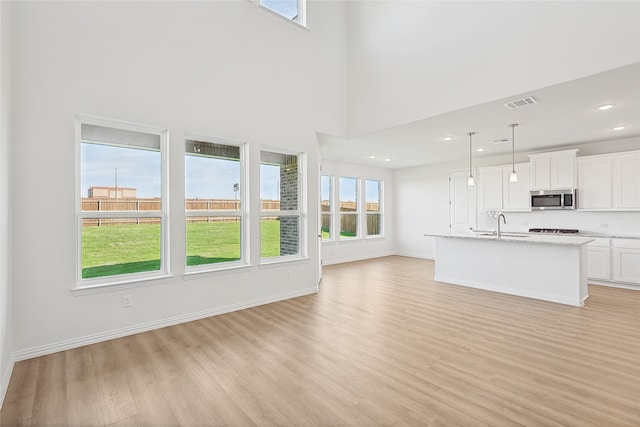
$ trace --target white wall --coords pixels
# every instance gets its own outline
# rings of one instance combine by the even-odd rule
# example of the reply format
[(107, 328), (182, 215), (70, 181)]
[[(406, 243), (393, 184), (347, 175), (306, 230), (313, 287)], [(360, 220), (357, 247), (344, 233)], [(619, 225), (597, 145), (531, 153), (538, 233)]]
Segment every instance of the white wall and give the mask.
[[(363, 238), (322, 242), (322, 259), (323, 265), (327, 265), (344, 262), (390, 255), (394, 254), (394, 243), (395, 239), (394, 226), (395, 196), (392, 170), (383, 168), (372, 167), (329, 160), (322, 160), (321, 175), (334, 176), (334, 192), (337, 191), (339, 177), (361, 178), (363, 184), (366, 179), (383, 181), (383, 203), (384, 207), (383, 214), (383, 237)], [(334, 201), (337, 206), (339, 196), (336, 192)]]
[[(344, 135), (346, 126), (346, 5), (341, 2), (308, 2), (308, 31), (246, 1), (202, 2), (20, 2), (13, 5), (13, 192), (14, 340), (17, 359), (193, 318), (317, 290), (317, 246), (309, 244), (308, 260), (259, 268), (258, 169), (261, 144), (308, 153), (308, 237), (316, 236), (318, 200), (318, 148), (316, 131)], [(74, 297), (69, 291), (75, 284), (76, 231), (75, 204), (74, 115), (79, 113), (165, 127), (171, 131), (169, 144), (171, 271), (174, 277), (166, 284)], [(243, 271), (184, 280), (184, 139), (185, 131), (248, 142), (251, 176), (251, 251), (253, 267)], [(133, 295), (133, 308), (122, 308), (123, 294)]]
[[(448, 177), (449, 171), (468, 168), (468, 162), (455, 162), (451, 163), (394, 170), (396, 210), (395, 230), (396, 234), (396, 252), (402, 255), (434, 259), (435, 254), (434, 239), (423, 234), (449, 232), (449, 188)], [(574, 228), (602, 233), (615, 233), (631, 235), (640, 235), (640, 215), (636, 212), (543, 212), (505, 213), (508, 222), (502, 229), (509, 231), (525, 231), (531, 228)], [(578, 156), (634, 150), (640, 148), (640, 138), (630, 138), (625, 140), (607, 141), (572, 146), (567, 148), (578, 148)], [(474, 167), (480, 167), (511, 164), (511, 156), (490, 156), (474, 159)], [(477, 229), (496, 229), (495, 219), (483, 212), (477, 212)], [(515, 162), (528, 162), (527, 153), (516, 153)], [(607, 229), (600, 228), (600, 224), (607, 224)]]
[(611, 1), (569, 1), (407, 1), (349, 1), (349, 101), (350, 137), (403, 124), (583, 77), (637, 62), (640, 58), (639, 2)]
[(7, 2), (0, 2), (0, 236), (3, 236), (0, 240), (0, 409), (8, 386), (13, 366), (13, 339), (11, 269), (11, 233), (10, 202), (10, 189), (11, 117), (11, 52), (10, 35), (11, 25), (9, 17), (11, 12), (11, 4)]

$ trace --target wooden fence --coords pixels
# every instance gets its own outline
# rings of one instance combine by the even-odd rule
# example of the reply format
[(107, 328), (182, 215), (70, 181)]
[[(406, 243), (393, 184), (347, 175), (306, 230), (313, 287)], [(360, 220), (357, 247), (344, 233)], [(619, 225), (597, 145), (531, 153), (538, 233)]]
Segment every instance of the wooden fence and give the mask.
[[(159, 218), (108, 218), (108, 212), (144, 212), (161, 210), (161, 198), (127, 198), (119, 199), (81, 198), (81, 208), (83, 212), (105, 212), (105, 218), (92, 218), (83, 220), (83, 226), (97, 226), (131, 224), (156, 224), (160, 222)], [(186, 199), (184, 208), (189, 211), (203, 211), (203, 215), (196, 217), (188, 217), (187, 222), (194, 222), (237, 221), (237, 217), (207, 217), (205, 212), (209, 210), (222, 211), (228, 211), (230, 215), (239, 210), (241, 206), (239, 200), (225, 199)], [(261, 200), (262, 211), (278, 211), (281, 203), (277, 200)], [(356, 212), (356, 202), (340, 202), (340, 212)], [(379, 203), (366, 203), (367, 212), (379, 212)], [(330, 207), (327, 201), (321, 201), (321, 211), (329, 213)], [(355, 223), (346, 228), (350, 229), (355, 227)]]
[[(129, 198), (117, 199), (81, 198), (81, 209), (85, 212), (105, 212), (105, 218), (91, 218), (83, 219), (83, 226), (98, 226), (132, 224), (160, 224), (160, 218), (108, 218), (108, 212), (145, 212), (161, 210), (161, 198)], [(240, 200), (216, 199), (186, 199), (185, 205), (186, 210), (197, 211), (203, 211), (203, 217), (188, 217), (187, 222), (195, 222), (238, 221), (237, 217), (216, 217), (206, 216), (206, 210), (227, 211), (232, 215), (241, 208)], [(279, 201), (268, 200), (263, 202), (263, 209), (274, 210), (279, 209)]]

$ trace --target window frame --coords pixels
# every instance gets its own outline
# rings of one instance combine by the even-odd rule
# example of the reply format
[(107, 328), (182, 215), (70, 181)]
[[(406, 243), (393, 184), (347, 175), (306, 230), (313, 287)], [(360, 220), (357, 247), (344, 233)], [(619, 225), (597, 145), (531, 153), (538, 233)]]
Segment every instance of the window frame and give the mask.
[[(204, 210), (186, 210), (186, 202), (183, 206), (185, 214), (185, 251), (184, 256), (185, 276), (189, 275), (242, 268), (250, 265), (249, 212), (250, 207), (249, 201), (248, 170), (247, 166), (248, 158), (248, 148), (245, 142), (216, 137), (207, 136), (193, 133), (186, 132), (184, 139), (185, 144), (189, 141), (196, 141), (200, 142), (225, 145), (234, 146), (239, 148), (240, 174), (240, 196), (238, 200), (240, 204), (240, 211), (232, 212), (212, 209)], [(187, 219), (191, 217), (236, 217), (240, 218), (240, 260), (191, 266), (187, 266), (187, 240), (186, 231)], [(185, 203), (186, 201), (186, 165), (185, 167)], [(184, 160), (186, 158), (186, 151), (183, 151)]]
[[(259, 207), (258, 223), (259, 237), (259, 246), (260, 266), (285, 262), (296, 261), (307, 258), (307, 234), (306, 236), (307, 212), (306, 208), (307, 204), (306, 196), (307, 180), (306, 172), (308, 167), (306, 165), (307, 159), (306, 153), (293, 151), (267, 146), (260, 146), (259, 168), (263, 165), (262, 156), (262, 152), (267, 152), (291, 156), (297, 156), (298, 173), (297, 198), (298, 202), (296, 210), (264, 211), (262, 205), (262, 181), (261, 172), (258, 173), (259, 181), (258, 187), (260, 192), (258, 199)], [(298, 253), (296, 254), (267, 257), (262, 257), (262, 222), (263, 218), (276, 217), (287, 217), (290, 216), (298, 216)]]
[(257, 6), (261, 9), (266, 11), (285, 20), (296, 24), (306, 29), (307, 27), (307, 0), (297, 0), (297, 15), (295, 18), (291, 19), (283, 15), (279, 12), (264, 5), (263, 5), (261, 0), (254, 0)]
[[(161, 282), (165, 279), (170, 277), (170, 261), (169, 238), (170, 234), (168, 177), (169, 169), (168, 152), (169, 129), (165, 128), (94, 116), (77, 114), (75, 118), (76, 193), (75, 197), (76, 209), (76, 282), (72, 292), (80, 294), (94, 290), (99, 292), (109, 289), (121, 289), (127, 285), (140, 286), (142, 282), (156, 281)], [(138, 132), (156, 135), (160, 138), (160, 189), (161, 207), (159, 211), (118, 211), (100, 212), (82, 211), (82, 191), (81, 184), (82, 166), (81, 162), (82, 130), (82, 125), (93, 125), (127, 131)], [(94, 278), (82, 278), (82, 220), (94, 218), (160, 218), (160, 266), (158, 270), (144, 272), (113, 275)]]
[[(335, 234), (335, 227), (334, 220), (335, 216), (334, 212), (335, 200), (335, 179), (334, 175), (321, 175), (320, 180), (320, 224), (321, 236), (322, 234), (323, 215), (329, 215), (329, 239), (321, 239), (322, 243), (332, 242), (336, 241)], [(329, 209), (326, 213), (322, 211), (322, 180), (323, 176), (329, 178), (329, 183), (330, 187), (329, 192)]]
[[(337, 232), (337, 240), (345, 242), (348, 241), (361, 240), (363, 235), (361, 222), (362, 218), (361, 212), (362, 208), (362, 204), (361, 199), (363, 194), (361, 186), (362, 178), (350, 176), (339, 176), (338, 179), (337, 205), (336, 207), (338, 215), (337, 216), (336, 221), (339, 225)], [(342, 201), (341, 197), (342, 187), (341, 179), (351, 179), (355, 180), (356, 193), (355, 198), (356, 208), (354, 212), (346, 211), (342, 212)], [(342, 237), (342, 215), (356, 216), (355, 225), (356, 223), (356, 236)]]
[[(365, 178), (364, 181), (364, 217), (364, 225), (365, 239), (378, 239), (384, 237), (384, 181), (380, 179), (373, 179)], [(378, 198), (379, 210), (376, 212), (367, 210), (367, 181), (378, 182)], [(369, 214), (374, 215), (379, 215), (380, 227), (380, 234), (370, 235), (368, 233), (368, 221), (367, 217)]]

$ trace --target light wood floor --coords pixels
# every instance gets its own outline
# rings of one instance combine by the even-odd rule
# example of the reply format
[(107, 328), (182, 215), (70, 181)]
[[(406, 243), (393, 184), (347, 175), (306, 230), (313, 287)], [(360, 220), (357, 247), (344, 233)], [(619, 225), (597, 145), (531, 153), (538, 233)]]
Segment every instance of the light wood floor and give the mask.
[(433, 282), (433, 261), (399, 257), (389, 257), (326, 267), (321, 293), (19, 362), (15, 367), (1, 416), (1, 426), (114, 425), (182, 426), (317, 425), (373, 425), (614, 426), (637, 426), (640, 415), (640, 292), (591, 285), (586, 307), (578, 308)]

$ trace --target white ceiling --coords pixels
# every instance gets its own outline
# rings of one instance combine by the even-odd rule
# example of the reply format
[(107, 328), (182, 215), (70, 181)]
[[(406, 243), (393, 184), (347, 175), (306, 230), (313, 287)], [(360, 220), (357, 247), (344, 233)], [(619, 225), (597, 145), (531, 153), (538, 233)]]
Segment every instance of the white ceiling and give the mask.
[[(321, 153), (324, 158), (388, 168), (399, 168), (469, 159), (469, 141), (468, 132), (477, 132), (473, 137), (474, 156), (491, 156), (511, 153), (511, 123), (518, 123), (515, 132), (515, 153), (527, 153), (591, 142), (613, 140), (640, 136), (640, 62), (561, 84), (534, 90), (410, 123), (351, 138), (341, 138), (323, 134), (319, 136)], [(510, 111), (503, 103), (525, 96), (533, 96), (538, 103)], [(616, 104), (609, 111), (599, 111), (596, 107), (607, 103)], [(492, 140), (508, 139), (508, 143), (494, 144)], [(625, 126), (625, 130), (613, 131), (615, 126)], [(442, 139), (447, 136), (454, 137), (450, 142)], [(474, 150), (484, 148), (482, 153)]]

